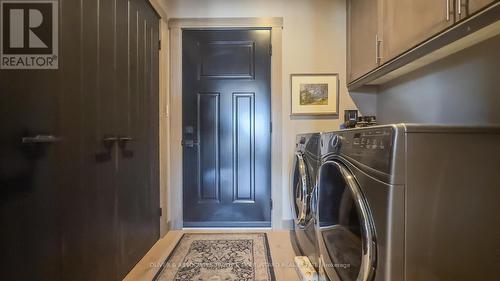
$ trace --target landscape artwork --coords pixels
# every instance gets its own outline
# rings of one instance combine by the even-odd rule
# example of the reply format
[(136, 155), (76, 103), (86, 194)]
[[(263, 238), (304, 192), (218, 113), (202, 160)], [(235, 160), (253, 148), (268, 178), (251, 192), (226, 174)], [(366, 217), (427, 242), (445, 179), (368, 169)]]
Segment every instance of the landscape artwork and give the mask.
[(328, 84), (300, 84), (300, 105), (328, 105)]
[(291, 74), (291, 116), (304, 116), (325, 115), (336, 116), (338, 115), (339, 91), (339, 75), (335, 73), (333, 74)]

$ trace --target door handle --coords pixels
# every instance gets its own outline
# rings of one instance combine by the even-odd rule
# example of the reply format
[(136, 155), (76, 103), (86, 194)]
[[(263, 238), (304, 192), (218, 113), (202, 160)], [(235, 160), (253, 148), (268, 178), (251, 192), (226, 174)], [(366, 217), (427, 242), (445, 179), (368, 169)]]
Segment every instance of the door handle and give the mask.
[(104, 152), (100, 152), (96, 153), (95, 158), (97, 162), (105, 162), (111, 160), (112, 153), (112, 149), (115, 143), (118, 142), (118, 137), (106, 137), (102, 139), (102, 145), (104, 146), (105, 150)]
[(198, 146), (199, 144), (200, 143), (196, 140), (188, 140), (184, 141), (184, 139), (181, 144), (183, 144), (181, 145), (189, 148), (193, 148), (194, 146)]
[(106, 147), (107, 149), (111, 149), (111, 148), (115, 143), (119, 141), (119, 138), (117, 137), (106, 137), (102, 139), (102, 142), (105, 148)]
[(125, 142), (128, 142), (133, 141), (133, 138), (129, 137), (120, 137), (119, 136), (118, 141), (123, 143)]
[(106, 143), (113, 143), (119, 140), (119, 138), (115, 137), (105, 137), (107, 138), (103, 138), (103, 142)]
[(59, 142), (60, 140), (61, 139), (52, 135), (35, 135), (37, 136), (29, 137), (23, 137), (22, 139), (22, 143), (25, 144), (45, 143), (49, 144), (52, 143)]
[(127, 145), (128, 143), (133, 141), (133, 138), (131, 137), (126, 136), (122, 137), (119, 137), (118, 140), (119, 146), (122, 152), (122, 156), (126, 158), (132, 158), (134, 154), (132, 150), (127, 150)]

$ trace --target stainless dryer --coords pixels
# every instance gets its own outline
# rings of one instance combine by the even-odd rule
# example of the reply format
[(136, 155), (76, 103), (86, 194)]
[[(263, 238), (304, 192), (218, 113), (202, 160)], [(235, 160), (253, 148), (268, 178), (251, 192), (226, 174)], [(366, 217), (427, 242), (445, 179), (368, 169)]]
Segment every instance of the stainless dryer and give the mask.
[(362, 281), (485, 281), (498, 279), (497, 267), (500, 262), (500, 248), (497, 243), (500, 233), (500, 128), (486, 127), (453, 127), (398, 124), (322, 134), (321, 144), (322, 164), (319, 169), (317, 188), (314, 194), (316, 225), (320, 257), (320, 275), (323, 280)]
[(316, 184), (316, 177), (320, 162), (320, 133), (306, 134), (298, 135), (296, 141), (296, 148), (292, 173), (290, 192), (290, 199), (294, 222), (294, 226), (291, 232), (291, 238), (293, 247), (297, 255), (307, 256), (313, 265), (317, 268), (318, 264), (318, 245), (316, 239), (316, 234), (314, 228), (315, 225), (311, 206), (312, 193)]

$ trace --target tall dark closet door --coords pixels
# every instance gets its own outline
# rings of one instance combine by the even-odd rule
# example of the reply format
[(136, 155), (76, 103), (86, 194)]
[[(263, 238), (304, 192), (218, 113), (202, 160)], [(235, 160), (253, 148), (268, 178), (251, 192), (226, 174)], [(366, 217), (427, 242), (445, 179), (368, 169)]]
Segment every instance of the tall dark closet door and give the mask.
[(59, 190), (68, 187), (59, 185), (61, 170), (61, 155), (68, 152), (69, 146), (64, 143), (58, 121), (61, 116), (58, 107), (58, 86), (59, 73), (55, 71), (23, 70), (0, 70), (0, 242), (0, 280), (26, 280), (55, 281), (59, 280), (61, 256), (59, 251), (61, 242), (58, 210)]
[(61, 25), (61, 75), (65, 78), (60, 81), (63, 87), (61, 94), (64, 127), (67, 133), (67, 138), (74, 149), (65, 159), (67, 189), (63, 190), (64, 196), (62, 212), (63, 246), (63, 280), (117, 280), (118, 271), (117, 260), (118, 247), (117, 238), (118, 234), (117, 205), (118, 174), (117, 133), (117, 107), (118, 93), (115, 72), (117, 59), (116, 55), (115, 22), (120, 15), (115, 12), (115, 1), (99, 1), (63, 1), (61, 9), (62, 20)]
[(120, 86), (119, 114), (119, 126), (120, 130), (119, 149), (120, 158), (119, 165), (119, 180), (118, 199), (120, 257), (119, 264), (120, 278), (124, 277), (129, 270), (134, 266), (159, 238), (159, 225), (158, 140), (158, 86), (159, 22), (156, 14), (142, 0), (128, 1), (128, 22), (123, 19), (118, 22), (119, 30), (128, 30), (128, 34), (118, 33), (119, 45), (129, 49), (119, 50), (119, 72), (123, 71), (127, 77)]
[(78, 86), (68, 87), (68, 93), (75, 93), (75, 97), (64, 97), (74, 108), (65, 112), (73, 121), (67, 120), (67, 131), (73, 133), (80, 153), (74, 151), (78, 164), (69, 166), (78, 168), (68, 172), (67, 181), (73, 180), (75, 184), (65, 196), (78, 199), (67, 201), (64, 223), (64, 243), (63, 280), (89, 280), (98, 281), (121, 280), (144, 255), (159, 238), (159, 195), (158, 172), (156, 166), (158, 130), (156, 121), (158, 116), (158, 38), (159, 30), (158, 17), (146, 1), (139, 0), (119, 1), (95, 1), (80, 1), (74, 10), (62, 12), (68, 23), (62, 27), (67, 29), (68, 40), (64, 40), (66, 56), (71, 65), (63, 75), (78, 82)]

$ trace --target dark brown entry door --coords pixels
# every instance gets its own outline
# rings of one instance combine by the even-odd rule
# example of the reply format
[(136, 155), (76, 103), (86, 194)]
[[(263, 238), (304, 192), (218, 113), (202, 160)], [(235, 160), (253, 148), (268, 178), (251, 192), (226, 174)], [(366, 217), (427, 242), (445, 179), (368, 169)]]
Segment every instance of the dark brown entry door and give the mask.
[(271, 150), (271, 125), (270, 72), (271, 66), (270, 39), (270, 30), (185, 30), (183, 34), (183, 208), (184, 227), (219, 227), (236, 226), (265, 227), (270, 226), (271, 203), (270, 172)]

